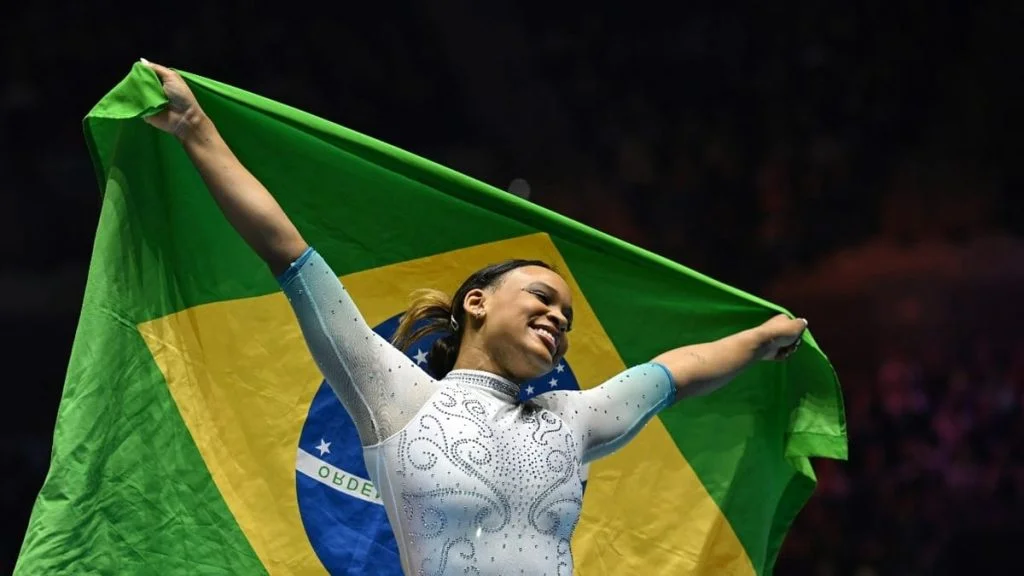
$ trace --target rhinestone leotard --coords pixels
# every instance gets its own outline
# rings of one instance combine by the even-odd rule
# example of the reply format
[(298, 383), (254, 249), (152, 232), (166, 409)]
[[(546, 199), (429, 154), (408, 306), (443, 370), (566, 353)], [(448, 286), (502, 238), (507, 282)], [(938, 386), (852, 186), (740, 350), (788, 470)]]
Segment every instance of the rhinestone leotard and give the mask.
[(630, 440), (654, 414), (671, 403), (675, 389), (667, 369), (655, 362), (634, 366), (599, 386), (581, 391), (553, 391), (519, 403), (517, 385), (491, 373), (456, 369), (438, 381), (369, 328), (335, 274), (318, 253), (310, 248), (278, 279), (293, 308), (314, 361), (355, 422), (368, 472), (379, 492), (399, 546), (403, 570), (407, 575), (488, 574), (570, 575), (573, 569), (570, 541), (582, 507), (581, 466), (609, 454)]

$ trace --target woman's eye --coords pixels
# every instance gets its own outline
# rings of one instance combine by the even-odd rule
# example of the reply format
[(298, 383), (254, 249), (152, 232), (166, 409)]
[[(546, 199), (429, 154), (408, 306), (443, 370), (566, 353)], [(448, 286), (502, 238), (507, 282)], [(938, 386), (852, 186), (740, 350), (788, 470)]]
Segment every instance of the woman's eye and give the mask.
[(542, 303), (546, 304), (546, 305), (550, 303), (550, 298), (545, 294), (541, 292), (536, 292), (535, 290), (534, 295), (537, 296), (539, 300), (540, 299)]

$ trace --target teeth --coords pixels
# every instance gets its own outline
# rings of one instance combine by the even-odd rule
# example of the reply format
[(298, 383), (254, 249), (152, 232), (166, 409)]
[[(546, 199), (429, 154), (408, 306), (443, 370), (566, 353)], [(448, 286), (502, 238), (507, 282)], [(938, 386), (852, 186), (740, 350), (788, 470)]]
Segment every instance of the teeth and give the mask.
[(548, 343), (552, 348), (556, 348), (556, 338), (548, 329), (539, 327), (531, 327), (535, 332), (542, 336), (546, 343)]

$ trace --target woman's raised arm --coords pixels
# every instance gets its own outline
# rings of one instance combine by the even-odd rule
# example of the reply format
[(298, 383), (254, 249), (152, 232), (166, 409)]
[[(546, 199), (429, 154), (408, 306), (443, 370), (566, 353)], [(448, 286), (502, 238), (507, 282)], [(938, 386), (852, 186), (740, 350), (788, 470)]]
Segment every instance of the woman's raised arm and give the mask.
[(293, 309), (314, 361), (354, 421), (363, 445), (377, 443), (393, 434), (409, 420), (437, 387), (437, 383), (405, 355), (371, 329), (335, 273), (319, 253), (310, 247), (270, 193), (238, 160), (199, 105), (182, 77), (168, 68), (143, 61), (159, 76), (170, 103), (163, 111), (145, 120), (152, 125), (176, 136), (201, 175), (213, 197), (230, 223), (250, 246), (267, 264), (278, 280)]
[(270, 193), (240, 162), (225, 142), (212, 122), (202, 110), (188, 86), (179, 74), (168, 68), (142, 60), (144, 64), (154, 71), (160, 80), (170, 104), (162, 111), (145, 119), (148, 123), (176, 137), (197, 169), (219, 207), (229, 222), (245, 241), (267, 264), (276, 276), (286, 271), (291, 263), (301, 256), (308, 246), (297, 229)]

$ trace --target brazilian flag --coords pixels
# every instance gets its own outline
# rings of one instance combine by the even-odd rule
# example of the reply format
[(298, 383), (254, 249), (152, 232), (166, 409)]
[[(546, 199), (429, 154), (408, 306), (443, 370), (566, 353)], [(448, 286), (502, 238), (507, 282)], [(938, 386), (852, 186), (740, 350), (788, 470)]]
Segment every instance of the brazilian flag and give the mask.
[[(313, 363), (288, 303), (268, 269), (230, 228), (177, 141), (141, 120), (166, 104), (160, 82), (140, 63), (86, 115), (84, 129), (103, 200), (81, 313), (59, 410), (49, 472), (37, 498), (17, 564), (16, 574), (400, 574), (397, 550), (380, 499), (363, 465), (355, 429)], [(340, 275), (371, 326), (388, 337), (415, 288), (453, 290), (475, 268), (510, 257), (543, 259), (557, 266), (574, 292), (576, 315), (573, 345), (562, 365), (523, 388), (525, 396), (595, 386), (626, 368), (674, 347), (717, 338), (759, 324), (781, 308), (408, 152), (266, 98), (190, 73), (182, 74), (241, 161), (268, 187), (305, 236)], [(623, 450), (589, 465), (581, 519), (572, 542), (578, 574), (769, 574), (788, 528), (816, 486), (810, 457), (846, 458), (847, 442), (840, 387), (830, 362), (807, 332), (804, 346), (785, 363), (761, 363), (715, 394), (678, 403), (658, 416)], [(418, 342), (407, 353), (424, 364), (430, 342)]]

